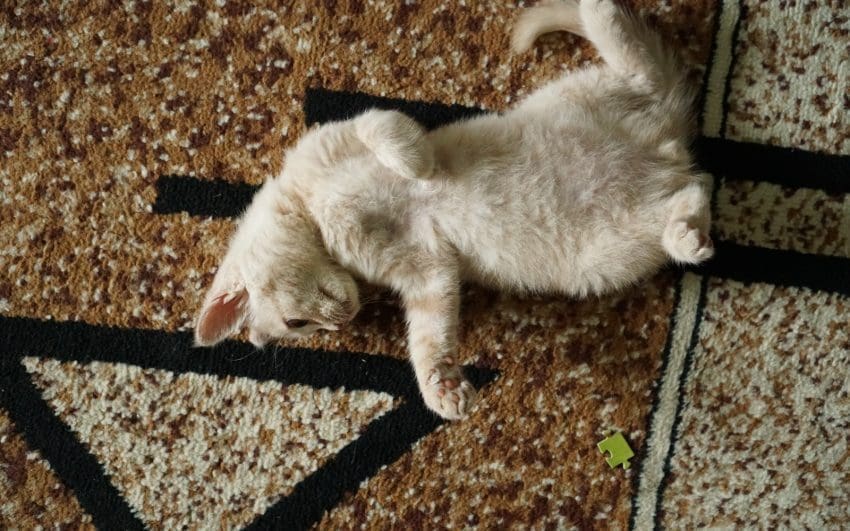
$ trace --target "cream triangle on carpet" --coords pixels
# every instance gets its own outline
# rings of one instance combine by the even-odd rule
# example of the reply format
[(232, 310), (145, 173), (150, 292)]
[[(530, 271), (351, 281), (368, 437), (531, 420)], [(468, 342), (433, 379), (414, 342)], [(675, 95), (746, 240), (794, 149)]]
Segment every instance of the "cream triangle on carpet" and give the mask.
[(170, 372), (121, 364), (96, 362), (85, 364), (28, 357), (23, 362), (46, 399), (60, 417), (100, 461), (111, 480), (141, 520), (153, 528), (233, 528), (249, 523), (355, 438), (371, 421), (395, 407), (394, 397), (380, 392), (318, 389), (303, 385), (285, 385), (272, 381), (260, 382), (245, 378)]

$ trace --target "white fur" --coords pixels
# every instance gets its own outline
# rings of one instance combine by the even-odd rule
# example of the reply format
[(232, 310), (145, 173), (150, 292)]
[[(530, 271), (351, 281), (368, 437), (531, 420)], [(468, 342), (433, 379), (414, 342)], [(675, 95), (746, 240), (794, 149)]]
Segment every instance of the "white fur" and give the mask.
[[(643, 24), (608, 0), (554, 2), (523, 12), (512, 41), (518, 52), (528, 47), (537, 35), (560, 28), (584, 35), (595, 44), (605, 64), (570, 73), (536, 91), (510, 112), (480, 116), (426, 133), (412, 119), (398, 112), (372, 110), (348, 121), (327, 124), (310, 131), (287, 155), (284, 172), (264, 185), (243, 218), (201, 312), (196, 335), (198, 344), (213, 344), (247, 324), (258, 346), (273, 338), (331, 328), (352, 318), (359, 308), (357, 289), (351, 275), (397, 290), (407, 309), (411, 358), (426, 404), (445, 418), (458, 418), (466, 414), (476, 394), (461, 374), (455, 357), (460, 282), (471, 281), (508, 290), (561, 293), (578, 297), (623, 288), (658, 270), (668, 259), (695, 264), (712, 256), (706, 177), (694, 171), (687, 148), (692, 130), (691, 93), (671, 54)], [(313, 325), (291, 331), (282, 321), (295, 318), (313, 320)], [(245, 298), (239, 308), (223, 303), (229, 292)]]

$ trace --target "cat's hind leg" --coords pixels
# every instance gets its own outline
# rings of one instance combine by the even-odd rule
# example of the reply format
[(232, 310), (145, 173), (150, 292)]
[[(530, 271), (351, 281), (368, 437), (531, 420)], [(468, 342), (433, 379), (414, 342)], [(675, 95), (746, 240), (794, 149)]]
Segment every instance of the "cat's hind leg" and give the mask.
[(546, 0), (539, 5), (521, 10), (514, 25), (511, 38), (512, 49), (517, 53), (528, 51), (539, 36), (556, 31), (566, 31), (588, 39), (594, 44), (603, 60), (616, 72), (629, 76), (642, 76), (651, 81), (661, 81), (669, 71), (678, 73), (673, 57), (663, 45), (659, 37), (629, 11), (610, 0), (566, 0), (560, 1)]
[(708, 188), (699, 183), (692, 183), (675, 193), (670, 200), (669, 217), (662, 236), (662, 245), (673, 260), (680, 263), (693, 264), (698, 264), (712, 257), (714, 253), (713, 243), (709, 235), (710, 225), (710, 196)]
[(368, 149), (384, 167), (405, 178), (414, 179), (427, 179), (433, 176), (435, 162), (433, 149), (424, 127), (412, 118), (398, 111), (371, 109), (349, 120), (327, 123), (307, 133), (288, 156), (288, 162), (300, 159), (307, 163), (303, 166), (327, 171), (346, 159), (361, 155)]
[(652, 30), (629, 10), (610, 0), (581, 0), (580, 7), (581, 23), (587, 39), (592, 42), (605, 62), (614, 71), (662, 92), (679, 87), (684, 73), (671, 49), (664, 45), (659, 35)]
[(372, 109), (359, 116), (354, 122), (358, 137), (375, 155), (381, 164), (404, 178), (413, 179), (419, 178), (426, 179), (432, 176), (435, 164), (433, 148), (427, 138), (426, 129), (412, 118), (398, 111)]

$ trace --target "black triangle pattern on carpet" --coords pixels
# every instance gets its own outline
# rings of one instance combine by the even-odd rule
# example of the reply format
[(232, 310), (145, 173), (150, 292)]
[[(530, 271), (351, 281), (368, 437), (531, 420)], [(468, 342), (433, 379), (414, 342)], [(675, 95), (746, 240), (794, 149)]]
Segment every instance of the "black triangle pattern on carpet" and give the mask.
[[(229, 340), (213, 348), (201, 349), (192, 347), (192, 334), (104, 327), (74, 322), (54, 322), (23, 318), (1, 317), (0, 332), (5, 352), (0, 362), (0, 400), (32, 449), (40, 451), (57, 473), (75, 493), (83, 508), (91, 514), (97, 527), (105, 529), (139, 529), (144, 527), (105, 475), (100, 464), (46, 403), (21, 362), (25, 356), (34, 356), (86, 364), (95, 361), (126, 364), (175, 372), (244, 377), (324, 388), (382, 392), (405, 399), (399, 407), (373, 420), (359, 437), (343, 448), (327, 462), (297, 485), (291, 494), (283, 498), (251, 524), (252, 528), (301, 528), (309, 526), (384, 465), (394, 462), (418, 440), (437, 428), (443, 421), (426, 408), (420, 397), (412, 370), (407, 362), (385, 356), (304, 349), (278, 349), (275, 356), (248, 356), (256, 349), (250, 344)], [(498, 373), (485, 368), (464, 367), (465, 374), (478, 388), (494, 380)]]

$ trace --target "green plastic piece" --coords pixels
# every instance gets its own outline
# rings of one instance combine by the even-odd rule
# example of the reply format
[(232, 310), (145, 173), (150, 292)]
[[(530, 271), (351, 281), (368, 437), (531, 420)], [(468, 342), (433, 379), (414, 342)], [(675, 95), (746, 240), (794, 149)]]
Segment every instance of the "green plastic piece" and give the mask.
[(608, 452), (609, 455), (606, 460), (610, 468), (614, 468), (622, 464), (624, 470), (630, 467), (629, 459), (633, 457), (634, 453), (621, 433), (618, 432), (607, 437), (602, 441), (598, 443), (598, 447), (602, 453)]

